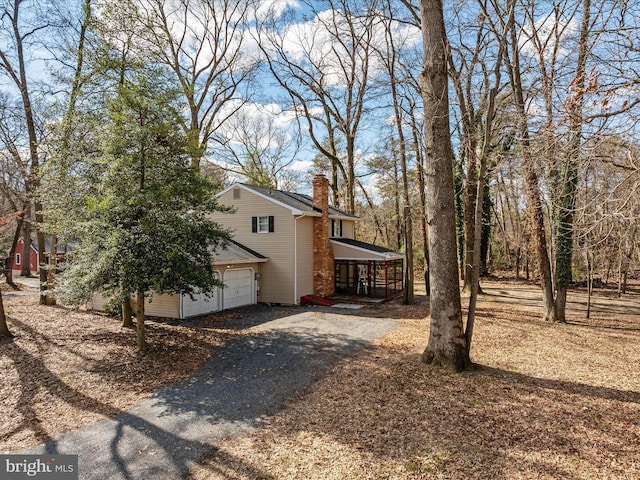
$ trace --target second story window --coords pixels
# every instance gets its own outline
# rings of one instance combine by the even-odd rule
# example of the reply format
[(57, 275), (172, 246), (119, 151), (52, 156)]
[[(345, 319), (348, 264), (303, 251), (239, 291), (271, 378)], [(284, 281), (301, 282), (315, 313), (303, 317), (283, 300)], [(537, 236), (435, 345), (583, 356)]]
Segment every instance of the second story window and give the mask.
[(335, 219), (331, 221), (331, 229), (332, 227), (331, 236), (334, 237), (341, 237), (343, 236), (342, 227), (342, 220), (335, 220)]
[(256, 217), (252, 217), (252, 233), (271, 233), (275, 231), (274, 226), (274, 216), (260, 216)]

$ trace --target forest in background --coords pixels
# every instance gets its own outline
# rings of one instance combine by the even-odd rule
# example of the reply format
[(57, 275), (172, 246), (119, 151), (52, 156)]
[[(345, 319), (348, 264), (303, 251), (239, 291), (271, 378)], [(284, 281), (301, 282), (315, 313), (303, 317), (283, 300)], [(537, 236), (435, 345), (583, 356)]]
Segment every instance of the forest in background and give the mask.
[[(54, 250), (59, 242), (73, 243), (74, 222), (83, 215), (82, 196), (96, 189), (94, 160), (111, 146), (109, 107), (142, 84), (140, 79), (153, 80), (153, 90), (171, 92), (165, 100), (178, 115), (174, 127), (184, 137), (190, 166), (220, 186), (236, 181), (307, 192), (308, 173), (322, 171), (331, 180), (334, 206), (362, 215), (357, 238), (413, 253), (416, 271), (428, 268), (425, 181), (431, 173), (425, 157), (424, 115), (420, 76), (424, 65), (419, 6), (407, 0), (236, 1), (162, 0), (36, 2), (15, 0), (2, 2), (0, 32), (0, 153), (3, 248), (13, 257), (18, 236), (33, 238), (43, 252), (47, 235)], [(540, 278), (545, 298), (544, 318), (562, 320), (569, 282), (593, 279), (617, 283), (622, 294), (629, 276), (638, 277), (640, 257), (638, 235), (640, 168), (638, 132), (640, 15), (625, 1), (564, 0), (560, 1), (477, 0), (448, 2), (445, 12), (460, 275), (469, 290), (475, 263), (486, 272), (512, 270), (516, 277)], [(41, 269), (43, 286), (54, 270)]]

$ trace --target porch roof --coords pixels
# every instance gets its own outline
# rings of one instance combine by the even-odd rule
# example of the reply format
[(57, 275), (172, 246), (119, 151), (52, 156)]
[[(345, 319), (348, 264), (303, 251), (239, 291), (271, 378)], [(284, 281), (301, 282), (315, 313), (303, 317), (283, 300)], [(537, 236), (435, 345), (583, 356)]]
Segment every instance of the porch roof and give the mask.
[(348, 238), (334, 238), (329, 239), (332, 245), (334, 256), (336, 260), (361, 260), (384, 261), (404, 259), (404, 254), (384, 247)]

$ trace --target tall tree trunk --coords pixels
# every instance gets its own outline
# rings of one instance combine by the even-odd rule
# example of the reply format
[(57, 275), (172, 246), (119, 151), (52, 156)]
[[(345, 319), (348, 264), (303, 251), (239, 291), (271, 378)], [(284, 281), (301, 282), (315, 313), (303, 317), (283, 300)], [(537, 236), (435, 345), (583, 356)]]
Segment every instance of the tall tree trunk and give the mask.
[(137, 351), (144, 352), (147, 348), (145, 340), (145, 301), (144, 292), (140, 290), (137, 291), (136, 314), (136, 331)]
[(23, 222), (22, 229), (23, 246), (22, 248), (21, 271), (20, 276), (25, 277), (31, 277), (31, 272), (30, 268), (31, 260), (31, 226), (30, 221), (28, 217), (28, 213), (30, 212), (30, 207), (27, 207), (27, 219)]
[(405, 276), (404, 303), (409, 305), (414, 303), (413, 259), (413, 237), (410, 207), (410, 198), (407, 167), (406, 142), (402, 126), (403, 121), (396, 88), (396, 84), (392, 81), (391, 85), (394, 108), (395, 119), (398, 136), (398, 152), (401, 168), (402, 186), (404, 209), (403, 208), (404, 220), (405, 250)]
[(405, 205), (404, 210), (405, 232), (405, 253), (406, 257), (405, 264), (405, 284), (403, 301), (405, 305), (410, 305), (414, 304), (414, 289), (413, 266), (413, 253), (412, 230), (412, 225), (410, 207), (411, 206)]
[(438, 0), (420, 0), (424, 56), (424, 66), (420, 76), (420, 84), (424, 102), (425, 132), (427, 209), (429, 242), (431, 257), (430, 271), (432, 290), (430, 300), (430, 331), (428, 343), (421, 359), (426, 363), (449, 366), (461, 371), (470, 366), (469, 352), (463, 328), (457, 264), (453, 172), (453, 154), (450, 136), (448, 93), (447, 52), (447, 39), (444, 24), (442, 1)]
[(531, 150), (527, 112), (525, 108), (524, 95), (520, 73), (519, 50), (520, 46), (517, 33), (513, 24), (510, 30), (511, 47), (513, 58), (509, 67), (510, 80), (514, 94), (518, 128), (522, 150), (526, 192), (534, 244), (539, 266), (541, 285), (543, 293), (543, 319), (554, 322), (556, 313), (550, 260), (548, 252), (546, 235), (538, 174), (535, 169), (536, 161)]
[(637, 226), (634, 225), (630, 236), (627, 250), (622, 252), (621, 265), (621, 273), (619, 282), (618, 293), (619, 298), (623, 294), (627, 294), (627, 288), (628, 274), (629, 264), (631, 260), (635, 243), (635, 238), (637, 230)]
[[(57, 265), (57, 252), (58, 244), (56, 235), (52, 235), (51, 240), (51, 247), (49, 257), (49, 262), (47, 274), (47, 288), (50, 292), (52, 290), (55, 284), (55, 280)], [(52, 306), (56, 305), (56, 298), (52, 295), (48, 295), (46, 299), (46, 305)]]
[(420, 229), (422, 238), (424, 262), (424, 274), (426, 295), (430, 295), (429, 268), (429, 256), (426, 214), (425, 181), (423, 156), (421, 152), (418, 130), (412, 108), (411, 121), (412, 131), (414, 146), (414, 151), (416, 158), (416, 174), (419, 193), (418, 197), (419, 201)]
[(567, 289), (572, 277), (573, 239), (573, 233), (574, 213), (578, 180), (578, 159), (580, 155), (581, 141), (584, 120), (583, 115), (583, 109), (586, 80), (586, 61), (588, 46), (588, 39), (590, 28), (590, 0), (583, 0), (583, 15), (580, 34), (578, 58), (574, 82), (575, 94), (568, 101), (570, 120), (568, 151), (564, 164), (563, 183), (558, 215), (557, 234), (556, 269), (556, 322), (565, 322)]
[(0, 338), (14, 338), (8, 327), (3, 301), (2, 293), (0, 289)]
[(482, 149), (477, 159), (477, 186), (474, 216), (472, 257), (473, 261), (469, 283), (471, 291), (465, 333), (467, 349), (470, 350), (474, 329), (477, 298), (480, 291), (479, 283), (481, 260), (482, 227), (484, 215), (484, 205), (485, 187), (488, 161), (493, 135), (493, 122), (496, 108), (495, 103), (501, 81), (501, 65), (506, 46), (506, 34), (513, 21), (513, 12), (514, 2), (510, 2), (508, 23), (506, 21), (505, 30), (501, 36), (494, 71), (494, 83), (489, 92), (487, 109), (483, 135)]
[(25, 211), (21, 211), (16, 217), (16, 227), (12, 241), (7, 261), (6, 276), (6, 283), (15, 288), (15, 284), (13, 280), (13, 266), (15, 259), (16, 250), (20, 235), (22, 232), (23, 223), (24, 219)]
[[(48, 274), (46, 258), (45, 233), (38, 228), (36, 234), (38, 249), (38, 257), (40, 292), (40, 305), (48, 305), (48, 289), (47, 282)], [(36, 214), (36, 223), (41, 224), (43, 220), (42, 209), (42, 205), (37, 201), (35, 206)]]

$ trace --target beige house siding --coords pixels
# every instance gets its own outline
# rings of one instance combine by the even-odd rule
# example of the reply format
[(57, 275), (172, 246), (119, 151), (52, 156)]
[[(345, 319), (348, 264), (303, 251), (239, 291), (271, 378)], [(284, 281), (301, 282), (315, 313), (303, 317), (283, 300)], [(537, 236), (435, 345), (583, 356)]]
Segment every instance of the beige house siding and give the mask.
[(342, 237), (345, 238), (355, 239), (355, 222), (353, 221), (343, 220), (342, 229)]
[(297, 247), (296, 251), (298, 264), (297, 281), (296, 302), (299, 302), (300, 298), (305, 295), (309, 295), (313, 294), (313, 217), (302, 217), (297, 219)]
[(95, 293), (87, 304), (87, 309), (102, 312), (105, 310), (105, 306), (109, 299), (103, 295), (98, 293)]
[(150, 297), (145, 297), (145, 315), (147, 316), (169, 318), (180, 318), (180, 295), (174, 295), (164, 294), (162, 295), (154, 294)]
[[(235, 207), (235, 213), (226, 213), (214, 212), (209, 216), (214, 220), (231, 229), (234, 239), (244, 245), (269, 258), (268, 262), (261, 265), (260, 269), (261, 275), (268, 282), (261, 282), (258, 301), (264, 303), (272, 303), (295, 304), (294, 294), (294, 217), (290, 209), (267, 200), (255, 193), (238, 186), (240, 198), (234, 198), (234, 188), (230, 189), (217, 198), (220, 204)], [(254, 216), (274, 216), (274, 233), (252, 233), (251, 218)]]
[[(154, 295), (150, 298), (145, 298), (145, 315), (148, 316), (170, 318), (179, 318), (180, 314), (179, 310), (180, 300), (179, 295)], [(95, 293), (87, 306), (88, 309), (98, 311), (104, 311), (107, 301), (110, 299), (101, 294)], [(132, 298), (132, 308), (135, 313), (135, 295)]]

